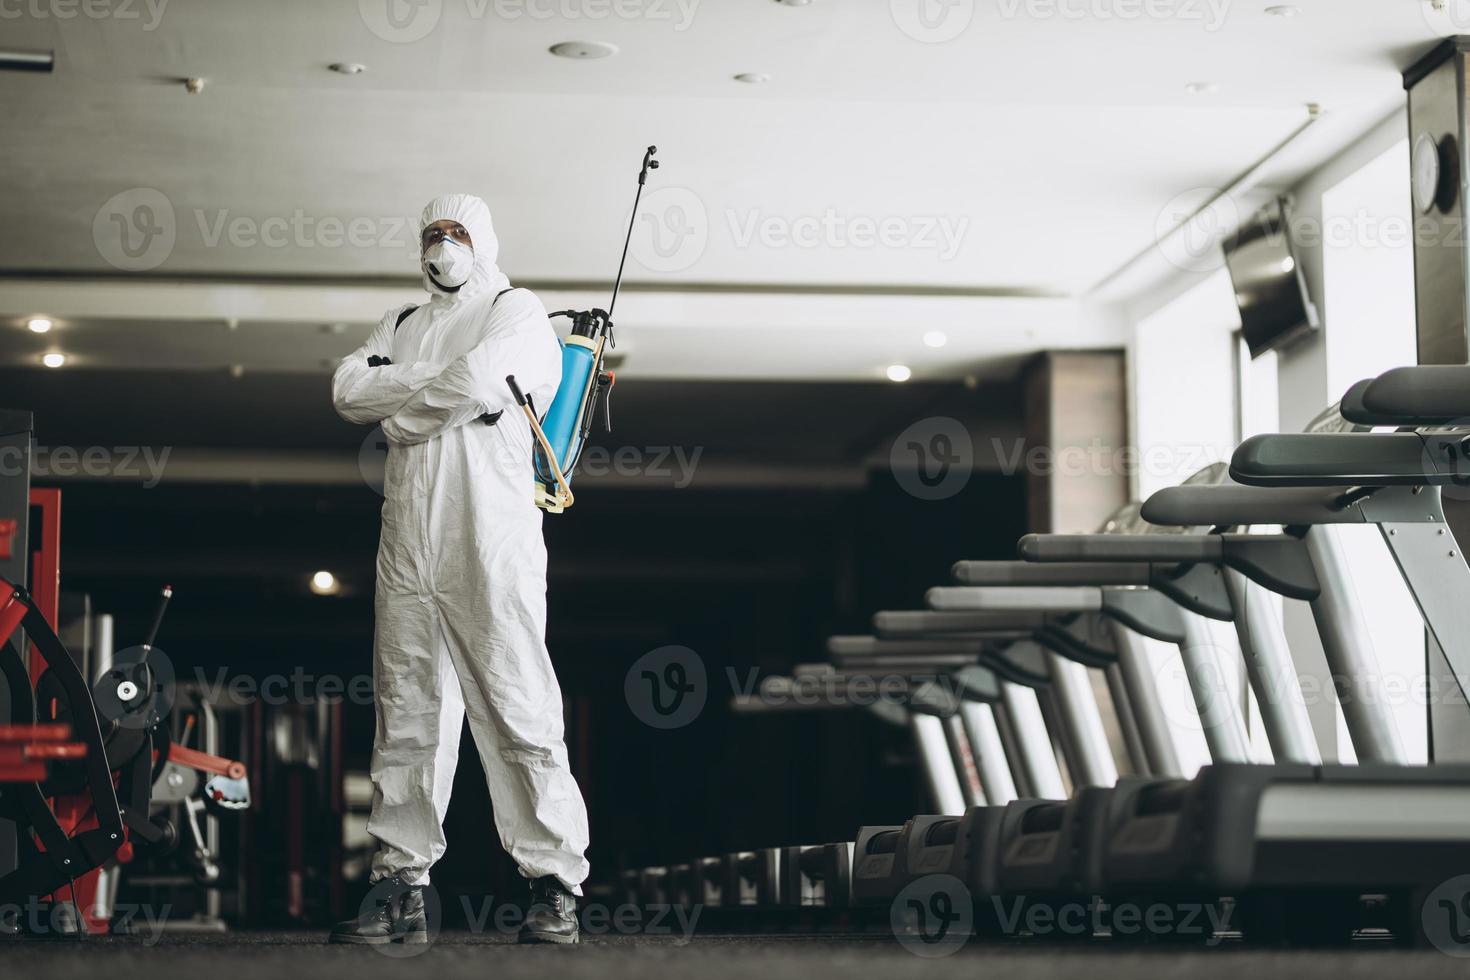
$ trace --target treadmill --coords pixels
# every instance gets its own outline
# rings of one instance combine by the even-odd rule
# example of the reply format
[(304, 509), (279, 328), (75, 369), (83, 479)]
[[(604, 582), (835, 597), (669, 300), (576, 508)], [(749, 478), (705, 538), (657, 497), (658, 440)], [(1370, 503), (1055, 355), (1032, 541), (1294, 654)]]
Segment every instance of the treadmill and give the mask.
[[(1032, 807), (1000, 837), (993, 892), (1012, 904), (1012, 914), (1024, 914), (1034, 904), (1050, 905), (1055, 928), (1066, 930), (1061, 910), (1072, 905), (1079, 911), (1104, 889), (1103, 862), (1108, 836), (1128, 811), (1133, 794), (1163, 779), (1181, 779), (1174, 743), (1159, 705), (1152, 674), (1135, 628), (1154, 638), (1179, 643), (1188, 663), (1187, 641), (1205, 636), (1202, 624), (1186, 625), (1188, 616), (1203, 613), (1218, 619), (1229, 618), (1228, 601), (1216, 571), (1152, 559), (1144, 551), (1117, 562), (1080, 561), (1061, 565), (1029, 565), (1023, 562), (961, 563), (956, 577), (984, 587), (937, 591), (930, 599), (991, 609), (1016, 597), (1029, 607), (1061, 611), (1094, 611), (1107, 622), (1119, 665), (1128, 667), (1124, 693), (1152, 765), (1135, 765), (1136, 775), (1081, 784), (1072, 799)], [(1099, 538), (1110, 538), (1144, 526), (1136, 504), (1111, 520)], [(1211, 748), (1216, 752), (1246, 751), (1244, 724), (1232, 710), (1222, 720), (1240, 727), (1233, 739), (1211, 738)], [(1190, 675), (1204, 713), (1219, 711), (1210, 702), (1207, 673), (1197, 668)], [(1091, 922), (1108, 928), (1108, 917), (1100, 907), (1072, 927), (1076, 938), (1092, 936)], [(1212, 482), (1223, 477), (1222, 469), (1201, 473), (1196, 479)], [(1180, 536), (1154, 530), (1148, 537), (1170, 542)], [(1234, 734), (1228, 724), (1215, 727)]]
[[(1352, 600), (1346, 567), (1324, 525), (1347, 522), (1379, 523), (1435, 635), (1448, 634), (1449, 595), (1457, 591), (1463, 606), (1470, 575), (1439, 509), (1439, 484), (1451, 477), (1433, 460), (1446, 439), (1412, 432), (1378, 433), (1338, 427), (1338, 431), (1254, 437), (1236, 451), (1230, 473), (1241, 485), (1170, 488), (1145, 503), (1144, 517), (1173, 524), (1218, 526), (1283, 525), (1284, 535), (1214, 534), (1200, 541), (1200, 559), (1239, 571), (1284, 594), (1311, 601), (1360, 765), (1325, 765), (1286, 761), (1271, 765), (1214, 764), (1190, 781), (1148, 787), (1134, 797), (1128, 817), (1109, 839), (1103, 873), (1112, 892), (1198, 902), (1231, 895), (1237, 906), (1236, 924), (1251, 938), (1316, 943), (1345, 941), (1360, 924), (1362, 896), (1384, 895), (1389, 915), (1384, 922), (1404, 941), (1422, 940), (1421, 904), (1433, 887), (1470, 869), (1470, 766), (1407, 766), (1392, 718), (1376, 700), (1354, 696), (1348, 679), (1376, 671), (1370, 639)], [(1262, 671), (1249, 671), (1274, 747), (1282, 733)], [(1067, 560), (1088, 541), (1055, 539), (1048, 545), (1033, 540), (1032, 555)], [(1452, 643), (1444, 652), (1464, 684), (1464, 661)], [(1359, 394), (1350, 393), (1348, 413), (1359, 416)], [(1439, 582), (1425, 581), (1431, 567)]]
[[(898, 834), (887, 833), (885, 841), (897, 854), (884, 895), (891, 896), (926, 875), (945, 874), (963, 885), (977, 931), (994, 933), (1003, 929), (996, 899), (1019, 898), (1026, 902), (1088, 898), (1101, 862), (1079, 855), (1100, 853), (1101, 847), (1083, 848), (1081, 838), (1103, 840), (1117, 777), (1084, 665), (1106, 670), (1121, 721), (1142, 719), (1150, 740), (1136, 731), (1129, 744), (1136, 771), (1147, 774), (1155, 763), (1166, 769), (1163, 775), (1178, 776), (1177, 756), (1134, 633), (1082, 611), (1097, 608), (1077, 597), (1105, 586), (1147, 584), (1151, 570), (1142, 565), (1041, 567), (1018, 562), (961, 562), (954, 567), (957, 580), (987, 588), (930, 591), (931, 604), (940, 605), (951, 593), (985, 597), (978, 610), (878, 614), (874, 624), (889, 634), (973, 635), (975, 631), (1027, 625), (1034, 636), (1009, 645), (1010, 655), (1029, 655), (1052, 678), (1056, 689), (1061, 740), (1078, 788), (1077, 796), (1065, 801), (1023, 799), (1004, 806), (971, 807), (960, 818), (928, 815), (913, 818)], [(1138, 523), (1136, 504), (1108, 522), (1111, 529)], [(1131, 659), (1131, 678), (1113, 670), (1123, 658)], [(1131, 777), (1121, 785), (1129, 789), (1142, 781)], [(1125, 652), (1121, 659), (1112, 650), (1113, 642)], [(1155, 605), (1154, 596), (1132, 597)]]

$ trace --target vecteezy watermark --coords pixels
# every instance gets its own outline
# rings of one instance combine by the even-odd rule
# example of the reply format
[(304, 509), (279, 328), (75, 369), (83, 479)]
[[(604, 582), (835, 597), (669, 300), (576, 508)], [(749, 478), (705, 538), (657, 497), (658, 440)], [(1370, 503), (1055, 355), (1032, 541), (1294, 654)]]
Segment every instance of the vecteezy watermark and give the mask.
[(384, 496), (386, 480), (386, 467), (389, 451), (389, 442), (380, 425), (374, 425), (359, 444), (358, 461), (359, 472), (367, 486), (380, 496)]
[(892, 19), (899, 30), (912, 39), (923, 43), (938, 44), (954, 40), (967, 30), (974, 18), (976, 5), (975, 0), (890, 0), (889, 6)]
[(1130, 23), (1147, 20), (1199, 23), (1206, 32), (1216, 32), (1224, 26), (1231, 6), (1231, 0), (996, 0), (1001, 17), (1007, 20), (1022, 19), (1106, 22), (1111, 21)]
[(639, 212), (634, 222), (630, 250), (635, 260), (650, 271), (672, 273), (686, 270), (699, 261), (708, 246), (711, 232), (707, 210), (700, 196), (688, 188), (664, 185), (644, 195)]
[(193, 680), (212, 703), (247, 704), (257, 702), (272, 706), (346, 702), (366, 706), (374, 704), (373, 680), (371, 674), (360, 674), (347, 678), (333, 674), (313, 675), (297, 665), (290, 674), (275, 673), (260, 677), (242, 674), (230, 675), (227, 667), (216, 668), (212, 677), (202, 668), (195, 667)]
[(476, 21), (492, 18), (510, 21), (592, 21), (625, 20), (667, 25), (676, 32), (686, 32), (692, 25), (701, 0), (446, 0), (378, 0), (359, 0), (359, 12), (364, 24), (376, 36), (391, 43), (412, 43), (423, 39), (440, 25), (447, 5), (454, 9), (462, 6), (464, 16)]
[[(1437, 212), (1430, 215), (1386, 212), (1360, 207), (1347, 212), (1322, 215), (1289, 210), (1283, 226), (1274, 209), (1243, 217), (1235, 203), (1217, 188), (1198, 187), (1175, 196), (1156, 214), (1155, 242), (1166, 262), (1186, 272), (1207, 273), (1221, 269), (1226, 249), (1250, 234), (1283, 249), (1332, 250), (1464, 249), (1469, 237), (1464, 218)], [(1286, 274), (1296, 270), (1296, 259), (1288, 255), (1282, 258), (1280, 272)]]
[(1215, 188), (1202, 187), (1188, 190), (1171, 198), (1159, 212), (1155, 222), (1155, 241), (1166, 261), (1182, 271), (1201, 273), (1213, 272), (1223, 265), (1222, 243), (1239, 227), (1240, 214), (1233, 200)]
[[(78, 925), (74, 905), (68, 900), (42, 902), (34, 897), (23, 903), (0, 904), (0, 935), (24, 936), (32, 938), (73, 936)], [(136, 936), (144, 947), (152, 947), (160, 941), (173, 908), (172, 904), (156, 905), (120, 902), (114, 905), (110, 925), (115, 933)]]
[(948, 956), (962, 948), (972, 936), (974, 925), (974, 903), (970, 891), (962, 881), (948, 874), (935, 874), (921, 877), (911, 882), (896, 895), (890, 907), (890, 926), (895, 937), (909, 952), (928, 958)]
[(370, 32), (381, 39), (393, 43), (412, 43), (423, 39), (437, 27), (443, 12), (444, 0), (358, 0), (359, 15)]
[[(623, 904), (610, 905), (594, 902), (580, 905), (578, 912), (580, 928), (583, 934), (596, 936), (609, 934), (630, 935), (676, 936), (686, 941), (693, 938), (704, 907), (701, 903), (688, 906), (678, 903)], [(493, 895), (476, 900), (468, 896), (461, 896), (461, 905), (469, 931), (474, 934), (497, 933), (510, 936), (517, 932), (525, 919), (525, 908), (517, 902), (497, 902)]]
[(616, 476), (626, 478), (641, 478), (671, 482), (676, 489), (685, 489), (692, 483), (704, 447), (696, 447), (691, 451), (681, 446), (617, 447), (589, 446), (582, 454), (577, 466), (577, 473), (592, 477)]
[(140, 186), (122, 191), (109, 198), (98, 210), (93, 221), (93, 242), (102, 259), (119, 270), (134, 272), (151, 270), (163, 264), (172, 253), (177, 237), (176, 217), (172, 203), (160, 190)]
[(194, 209), (192, 215), (201, 241), (206, 248), (217, 248), (223, 245), (240, 249), (263, 247), (272, 249), (295, 248), (307, 249), (378, 248), (418, 249), (419, 241), (416, 219), (405, 216), (384, 215), (343, 217), (332, 215), (313, 215), (297, 207), (290, 214), (259, 216), (232, 213), (229, 209)]
[(1020, 896), (1009, 900), (996, 896), (991, 899), (999, 930), (1006, 935), (1087, 937), (1109, 932), (1115, 936), (1136, 936), (1142, 934), (1196, 939), (1206, 946), (1217, 946), (1230, 928), (1230, 907), (1221, 903), (1159, 902), (1143, 905), (1127, 902), (1110, 903), (1096, 896), (1086, 902), (1034, 902)]
[(106, 20), (126, 22), (140, 22), (142, 31), (153, 32), (160, 24), (169, 0), (0, 0), (0, 21), (23, 19), (68, 21), (80, 17), (91, 20)]
[(702, 0), (465, 0), (467, 11), (476, 19), (485, 16), (487, 9), (496, 19), (546, 21), (555, 20), (559, 22), (584, 20), (596, 22), (611, 20), (639, 21), (668, 25), (676, 32), (682, 33), (691, 27)]
[[(1442, 498), (1460, 501), (1470, 500), (1470, 419), (1458, 418), (1444, 425), (1419, 430), (1424, 440), (1423, 456), (1424, 474), (1440, 474), (1437, 480)], [(1444, 547), (1452, 556), (1460, 550), (1451, 532), (1446, 528), (1440, 527), (1437, 536), (1445, 539)]]
[(698, 194), (685, 187), (662, 187), (645, 195), (633, 228), (630, 251), (636, 261), (653, 272), (683, 272), (700, 261), (718, 232), (721, 243), (735, 249), (851, 251), (917, 251), (930, 253), (940, 262), (950, 262), (960, 254), (971, 224), (970, 216), (955, 214), (869, 214), (844, 212), (832, 207), (811, 213), (773, 214), (758, 208), (726, 208), (712, 223), (709, 210)]
[(731, 666), (724, 672), (736, 698), (770, 707), (790, 706), (812, 708), (870, 707), (880, 703), (907, 704), (920, 694), (945, 703), (959, 703), (962, 685), (954, 674), (916, 673), (816, 673), (758, 678), (758, 668), (751, 668), (742, 679)]
[[(156, 487), (163, 478), (171, 447), (129, 446), (94, 446), (86, 447), (33, 445), (31, 449), (29, 471), (32, 477), (56, 479), (88, 478), (139, 481), (146, 490)], [(0, 477), (21, 476), (25, 468), (26, 455), (19, 446), (0, 447)]]
[(93, 688), (97, 712), (103, 719), (116, 724), (121, 728), (138, 730), (151, 728), (167, 717), (173, 707), (176, 691), (174, 666), (167, 654), (157, 647), (134, 646), (115, 653), (111, 667)]
[(1421, 924), (1425, 938), (1444, 954), (1459, 958), (1470, 958), (1470, 875), (1460, 875), (1441, 883), (1427, 895), (1421, 909)]
[[(625, 446), (611, 447), (592, 445), (583, 450), (576, 463), (576, 475), (595, 479), (606, 478), (639, 479), (683, 490), (693, 483), (705, 447), (663, 446)], [(388, 479), (390, 441), (380, 425), (372, 428), (359, 445), (358, 466), (364, 483), (380, 496), (384, 495)], [(485, 475), (498, 471), (510, 471), (527, 464), (519, 461), (507, 443), (499, 440), (490, 452), (481, 452), (472, 447), (468, 465), (475, 474)]]
[(921, 500), (934, 501), (950, 498), (962, 491), (968, 483), (974, 467), (974, 446), (968, 429), (958, 420), (948, 417), (930, 417), (911, 424), (894, 439), (889, 454), (890, 468), (899, 486), (912, 496)]
[(625, 675), (624, 695), (631, 712), (643, 723), (658, 729), (676, 729), (692, 723), (702, 712), (708, 696), (708, 680), (704, 662), (693, 650), (682, 646), (665, 646), (649, 652), (633, 663)]
[(1436, 35), (1450, 35), (1462, 33), (1470, 28), (1470, 0), (1418, 0), (1425, 22)]
[(242, 214), (227, 208), (194, 208), (180, 214), (163, 191), (147, 187), (127, 189), (106, 200), (93, 218), (93, 241), (102, 259), (122, 271), (149, 271), (166, 262), (184, 235), (205, 249), (387, 249), (410, 253), (418, 250), (419, 240), (416, 217), (387, 214), (353, 215), (314, 214), (301, 207), (282, 214)]
[(970, 217), (962, 215), (889, 215), (880, 217), (841, 214), (835, 209), (829, 208), (819, 214), (796, 215), (768, 215), (754, 209), (744, 212), (728, 210), (725, 216), (731, 238), (737, 248), (745, 249), (757, 244), (770, 249), (799, 248), (833, 251), (885, 249), (933, 251), (941, 262), (951, 261), (958, 255), (970, 226)]
[(1022, 473), (1033, 476), (1131, 476), (1140, 474), (1163, 478), (1176, 478), (1183, 474), (1190, 474), (1229, 457), (1233, 447), (1202, 444), (1155, 444), (1145, 448), (1116, 445), (1095, 437), (1089, 443), (1058, 446), (1030, 443), (1024, 439), (1006, 441), (993, 436), (989, 442), (1001, 473), (1010, 476)]

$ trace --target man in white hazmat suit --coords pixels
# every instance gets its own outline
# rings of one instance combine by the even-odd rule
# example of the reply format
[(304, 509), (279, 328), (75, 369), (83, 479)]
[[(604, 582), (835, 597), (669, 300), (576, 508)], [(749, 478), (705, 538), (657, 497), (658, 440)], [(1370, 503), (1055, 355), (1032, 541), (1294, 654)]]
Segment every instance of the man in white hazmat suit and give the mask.
[(505, 380), (512, 374), (540, 411), (549, 406), (561, 378), (561, 352), (544, 308), (531, 291), (511, 288), (496, 264), (498, 245), (488, 208), (477, 196), (451, 195), (435, 199), (422, 213), (421, 263), (430, 303), (389, 310), (364, 346), (342, 361), (333, 378), (333, 405), (344, 420), (380, 424), (389, 444), (375, 598), (374, 688), (377, 723), (371, 771), (375, 792), (368, 830), (379, 840), (372, 880), (389, 885), (391, 899), (334, 929), (332, 941), (368, 943), (427, 941), (422, 888), (446, 846), (442, 827), (456, 767), (462, 722), (466, 715), (485, 771), (500, 840), (531, 884), (532, 898), (521, 941), (577, 942), (576, 899), (586, 875), (587, 810), (567, 764), (560, 690), (545, 645), (546, 593), (542, 515), (533, 502), (532, 433)]

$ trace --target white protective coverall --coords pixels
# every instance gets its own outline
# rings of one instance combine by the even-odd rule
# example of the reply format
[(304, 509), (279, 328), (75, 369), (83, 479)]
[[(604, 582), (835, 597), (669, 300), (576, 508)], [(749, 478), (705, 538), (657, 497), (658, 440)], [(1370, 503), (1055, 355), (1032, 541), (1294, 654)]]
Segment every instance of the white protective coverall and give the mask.
[[(504, 379), (512, 374), (542, 412), (549, 406), (560, 380), (562, 357), (545, 309), (533, 293), (519, 288), (498, 297), (509, 283), (496, 264), (498, 245), (487, 206), (477, 196), (452, 195), (433, 200), (422, 214), (421, 229), (443, 218), (457, 221), (470, 232), (474, 270), (459, 291), (447, 292), (424, 275), (432, 299), (394, 327), (405, 306), (388, 311), (365, 345), (341, 363), (333, 378), (334, 408), (348, 422), (381, 423), (388, 445), (375, 602), (374, 690), (377, 721), (371, 772), (375, 790), (368, 830), (381, 843), (373, 863), (373, 880), (399, 873), (410, 884), (424, 884), (446, 845), (441, 825), (450, 799), (463, 719), (466, 715), (486, 774), (500, 840), (526, 877), (553, 875), (577, 895), (587, 874), (588, 816), (565, 751), (561, 694), (545, 645), (546, 561), (541, 512), (533, 504), (532, 432)], [(372, 354), (391, 357), (390, 366), (368, 367)], [(498, 424), (485, 425), (479, 416), (502, 410)]]

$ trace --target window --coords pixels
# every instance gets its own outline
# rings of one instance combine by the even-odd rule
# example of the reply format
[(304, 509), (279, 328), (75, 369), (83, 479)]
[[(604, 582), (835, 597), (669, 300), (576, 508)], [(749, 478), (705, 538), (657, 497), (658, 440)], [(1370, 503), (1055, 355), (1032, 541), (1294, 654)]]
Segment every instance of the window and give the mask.
[[(1339, 395), (1360, 379), (1416, 362), (1415, 299), (1408, 144), (1405, 140), (1322, 194), (1322, 243), (1328, 390)], [(1393, 706), (1411, 762), (1427, 760), (1427, 720), (1424, 706), (1410, 696), (1424, 676), (1424, 636), (1422, 618), (1376, 527), (1345, 526), (1340, 529), (1358, 596), (1384, 676), (1392, 685), (1385, 696)], [(1339, 721), (1339, 744), (1349, 744)]]
[[(1180, 483), (1209, 464), (1228, 460), (1237, 440), (1236, 345), (1240, 325), (1229, 275), (1223, 268), (1139, 323), (1130, 355), (1132, 364), (1134, 444), (1140, 455), (1134, 483), (1137, 499), (1143, 500), (1157, 490)], [(1184, 773), (1190, 775), (1210, 758), (1177, 647), (1147, 639), (1146, 643), (1165, 715), (1169, 719)], [(1208, 621), (1217, 657), (1229, 683), (1240, 684), (1243, 666), (1232, 624)]]

